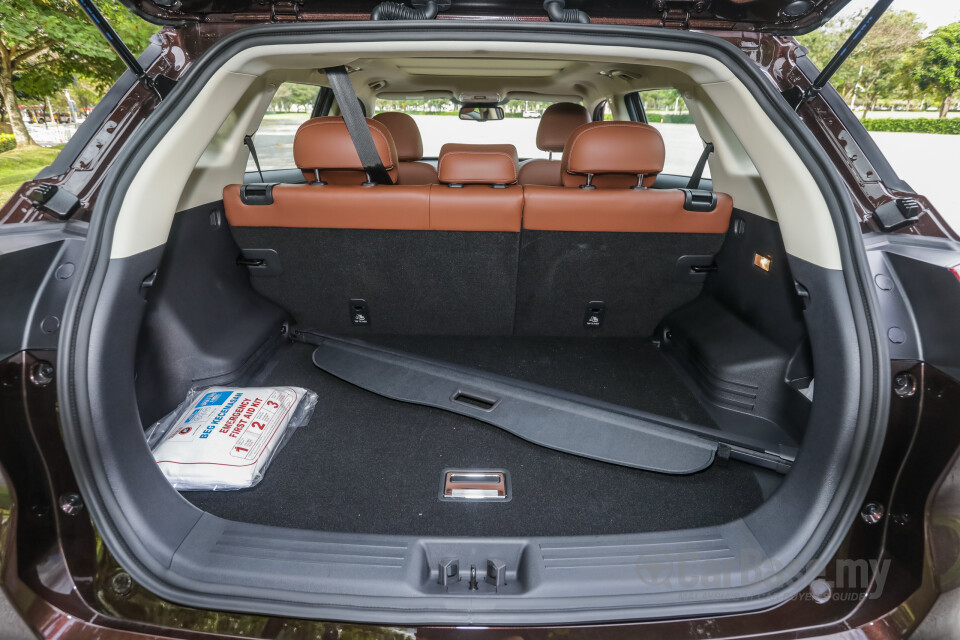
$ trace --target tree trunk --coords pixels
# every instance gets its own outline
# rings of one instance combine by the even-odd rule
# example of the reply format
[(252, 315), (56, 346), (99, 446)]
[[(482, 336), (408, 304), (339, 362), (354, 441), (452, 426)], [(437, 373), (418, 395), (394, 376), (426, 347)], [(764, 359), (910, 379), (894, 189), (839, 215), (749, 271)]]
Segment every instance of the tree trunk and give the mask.
[(9, 50), (0, 45), (0, 92), (18, 147), (30, 145), (35, 145), (23, 119), (14, 91), (12, 63)]
[(943, 119), (948, 117), (952, 99), (952, 94), (948, 94), (944, 99), (941, 105), (939, 114), (939, 118)]

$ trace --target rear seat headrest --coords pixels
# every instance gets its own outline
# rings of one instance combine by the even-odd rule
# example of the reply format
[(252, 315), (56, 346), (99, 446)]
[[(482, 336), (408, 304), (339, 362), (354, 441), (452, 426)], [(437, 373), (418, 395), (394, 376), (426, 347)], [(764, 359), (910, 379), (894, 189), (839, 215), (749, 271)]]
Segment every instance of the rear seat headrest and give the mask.
[(399, 161), (403, 162), (420, 161), (423, 156), (422, 138), (417, 124), (413, 117), (403, 112), (384, 112), (375, 115), (373, 119), (385, 125), (391, 134), (395, 144)]
[(569, 102), (561, 102), (549, 106), (543, 113), (537, 130), (536, 143), (538, 149), (550, 152), (562, 152), (569, 137), (576, 128), (590, 122), (591, 118), (587, 109), (580, 105)]
[(518, 155), (515, 146), (508, 144), (457, 144), (447, 143), (441, 148), (438, 164), (438, 175), (440, 183), (451, 184), (474, 184), (505, 185), (517, 183)]
[(605, 121), (592, 123), (578, 127), (571, 135), (563, 155), (561, 173), (565, 186), (573, 186), (581, 183), (581, 176), (615, 174), (650, 177), (660, 173), (664, 169), (665, 149), (661, 134), (653, 127), (643, 123), (624, 121)]
[[(363, 171), (363, 166), (342, 117), (336, 116), (311, 118), (300, 126), (295, 135), (293, 147), (296, 166), (305, 172), (316, 171)], [(397, 151), (391, 134), (385, 125), (368, 117), (366, 121), (381, 161), (396, 182), (396, 169), (398, 162)]]

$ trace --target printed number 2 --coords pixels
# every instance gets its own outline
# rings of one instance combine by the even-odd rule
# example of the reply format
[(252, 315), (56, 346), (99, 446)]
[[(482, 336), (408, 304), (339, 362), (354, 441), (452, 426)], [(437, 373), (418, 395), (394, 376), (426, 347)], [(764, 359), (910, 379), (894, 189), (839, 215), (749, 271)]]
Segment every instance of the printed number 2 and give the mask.
[(256, 429), (263, 430), (265, 426), (264, 424), (256, 421), (254, 421), (251, 426)]

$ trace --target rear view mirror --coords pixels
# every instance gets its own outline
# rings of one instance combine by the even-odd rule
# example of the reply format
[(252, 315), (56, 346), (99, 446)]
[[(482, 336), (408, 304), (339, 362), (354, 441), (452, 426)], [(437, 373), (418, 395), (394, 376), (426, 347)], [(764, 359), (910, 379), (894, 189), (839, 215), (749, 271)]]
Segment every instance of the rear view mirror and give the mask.
[(480, 122), (503, 120), (504, 116), (504, 112), (502, 108), (498, 106), (462, 106), (459, 111), (459, 118), (462, 120), (470, 120)]

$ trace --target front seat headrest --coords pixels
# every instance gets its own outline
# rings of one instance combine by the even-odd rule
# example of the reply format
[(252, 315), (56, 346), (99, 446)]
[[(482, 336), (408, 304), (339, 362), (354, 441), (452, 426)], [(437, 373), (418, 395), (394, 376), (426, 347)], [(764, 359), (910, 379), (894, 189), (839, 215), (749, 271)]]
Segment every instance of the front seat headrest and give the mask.
[(578, 127), (591, 121), (589, 113), (583, 106), (569, 102), (560, 102), (549, 106), (543, 113), (537, 130), (536, 143), (539, 150), (551, 152), (562, 152), (571, 133)]
[(414, 118), (404, 112), (385, 112), (375, 115), (373, 119), (385, 125), (393, 137), (399, 161), (405, 162), (420, 161), (423, 156), (423, 148), (421, 134)]

